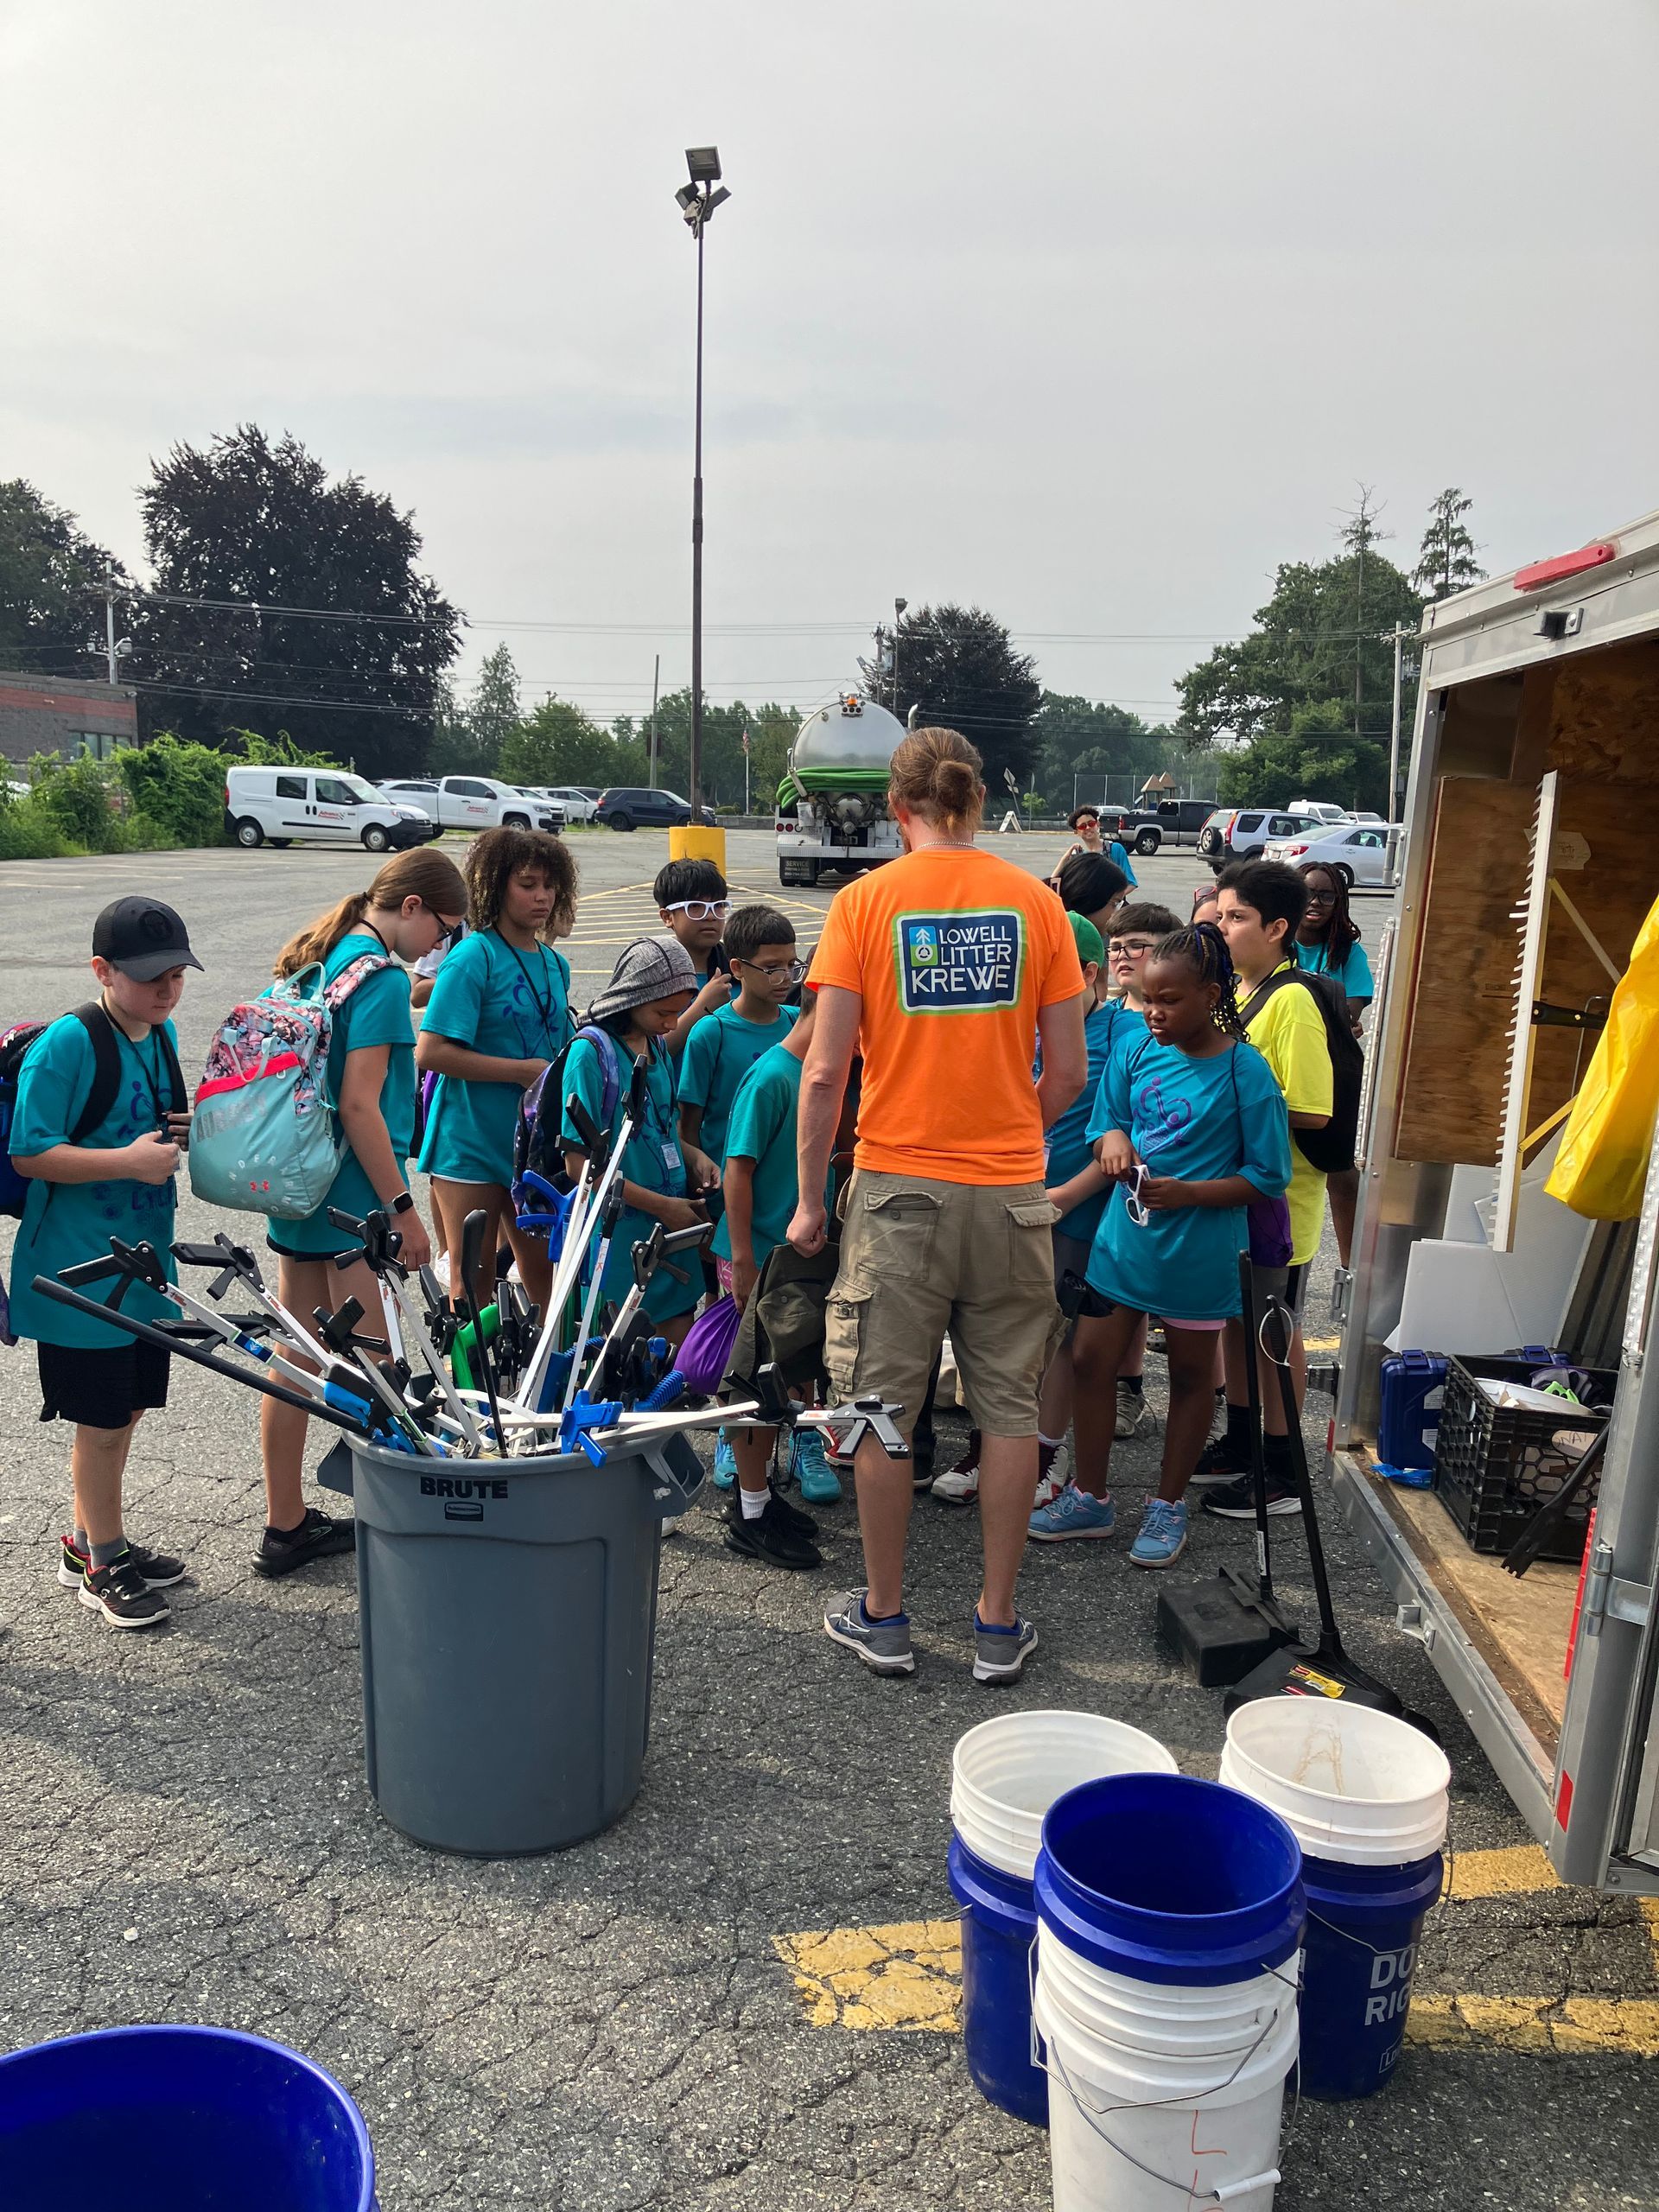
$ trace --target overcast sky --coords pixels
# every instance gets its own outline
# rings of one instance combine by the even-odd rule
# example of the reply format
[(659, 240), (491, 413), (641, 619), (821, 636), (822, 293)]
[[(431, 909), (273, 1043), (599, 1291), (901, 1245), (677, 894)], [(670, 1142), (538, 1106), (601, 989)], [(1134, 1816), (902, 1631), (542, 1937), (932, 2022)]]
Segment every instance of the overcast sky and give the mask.
[(468, 664), (505, 636), (531, 696), (552, 689), (601, 715), (645, 710), (658, 650), (665, 690), (687, 679), (694, 249), (672, 204), (688, 143), (718, 143), (733, 196), (709, 231), (706, 680), (714, 696), (814, 702), (842, 685), (894, 596), (978, 602), (1010, 624), (1051, 687), (1166, 713), (1179, 672), (1249, 620), (1281, 558), (1325, 558), (1359, 479), (1374, 485), (1408, 569), (1434, 492), (1460, 484), (1490, 569), (1568, 548), (1659, 505), (1654, 109), (1659, 22), (1652, 0), (854, 0), (689, 4), (400, 0), (0, 0), (0, 477), (22, 474), (134, 565), (143, 557), (133, 493), (154, 454), (255, 420), (415, 510), (429, 572), (469, 617)]

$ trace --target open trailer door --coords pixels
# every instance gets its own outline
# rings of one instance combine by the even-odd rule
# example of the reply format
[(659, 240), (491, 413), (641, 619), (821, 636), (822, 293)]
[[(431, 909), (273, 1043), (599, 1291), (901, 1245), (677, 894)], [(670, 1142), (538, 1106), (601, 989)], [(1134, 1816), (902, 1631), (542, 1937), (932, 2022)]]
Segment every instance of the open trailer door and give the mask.
[[(1659, 1638), (1651, 1598), (1659, 1546), (1659, 1382), (1648, 1366), (1659, 1182), (1650, 1173), (1639, 1223), (1590, 1223), (1558, 1204), (1544, 1188), (1561, 1132), (1641, 925), (1659, 895), (1659, 514), (1577, 553), (1482, 585), (1427, 611), (1402, 899), (1368, 1070), (1362, 1198), (1347, 1312), (1331, 1475), (1343, 1509), (1523, 1815), (1565, 1878), (1617, 1889), (1659, 1890), (1659, 1741), (1654, 1726)], [(1377, 1472), (1382, 1360), (1406, 1348), (1478, 1361), (1545, 1344), (1590, 1373), (1606, 1436), (1592, 1545), (1586, 1551), (1587, 1497), (1523, 1578), (1504, 1573), (1503, 1556), (1535, 1509), (1569, 1473), (1587, 1423), (1554, 1425), (1503, 1497), (1459, 1490), (1442, 1467), (1435, 1491), (1400, 1486)]]

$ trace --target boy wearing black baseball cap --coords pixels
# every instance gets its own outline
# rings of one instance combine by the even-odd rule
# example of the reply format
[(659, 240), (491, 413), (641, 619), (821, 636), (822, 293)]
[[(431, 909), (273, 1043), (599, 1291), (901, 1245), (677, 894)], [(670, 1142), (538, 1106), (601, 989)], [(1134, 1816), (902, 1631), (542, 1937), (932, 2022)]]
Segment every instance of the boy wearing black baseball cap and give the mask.
[[(20, 1071), (10, 1144), (14, 1166), (31, 1183), (13, 1251), (12, 1328), (36, 1342), (45, 1419), (73, 1421), (73, 1535), (63, 1537), (57, 1579), (118, 1629), (157, 1626), (169, 1617), (162, 1590), (184, 1579), (183, 1562), (129, 1542), (123, 1528), (121, 1486), (134, 1433), (143, 1412), (167, 1402), (168, 1354), (35, 1294), (33, 1279), (108, 1254), (111, 1236), (153, 1244), (171, 1275), (176, 1173), (189, 1122), (172, 1019), (188, 969), (200, 969), (179, 914), (155, 899), (128, 896), (106, 906), (94, 922), (92, 964), (100, 997), (49, 1024), (29, 1046)], [(171, 1311), (157, 1293), (130, 1285), (123, 1308), (147, 1320)]]

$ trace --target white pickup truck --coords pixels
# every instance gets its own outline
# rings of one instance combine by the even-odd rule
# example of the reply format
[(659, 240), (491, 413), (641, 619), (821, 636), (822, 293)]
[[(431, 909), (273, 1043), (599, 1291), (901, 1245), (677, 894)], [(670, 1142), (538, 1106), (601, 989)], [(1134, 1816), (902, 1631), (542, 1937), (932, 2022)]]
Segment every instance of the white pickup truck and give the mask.
[(503, 782), (481, 777), (450, 776), (445, 778), (404, 780), (381, 785), (397, 803), (419, 808), (443, 830), (481, 830), (503, 825), (557, 833), (564, 825), (564, 811), (556, 802), (529, 795)]

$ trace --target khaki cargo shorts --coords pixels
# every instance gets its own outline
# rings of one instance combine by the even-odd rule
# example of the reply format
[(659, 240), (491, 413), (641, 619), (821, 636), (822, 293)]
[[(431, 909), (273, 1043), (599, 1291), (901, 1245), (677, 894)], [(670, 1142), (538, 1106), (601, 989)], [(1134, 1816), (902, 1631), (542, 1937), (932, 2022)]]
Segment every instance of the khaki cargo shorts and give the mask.
[(836, 1400), (874, 1394), (903, 1406), (902, 1426), (912, 1427), (924, 1402), (933, 1361), (948, 1331), (973, 1423), (986, 1435), (1023, 1438), (1035, 1434), (1040, 1378), (1064, 1325), (1054, 1294), (1052, 1225), (1059, 1217), (1039, 1182), (1006, 1186), (969, 1185), (861, 1170), (855, 1173), (843, 1198), (840, 1269), (828, 1300), (824, 1361)]

